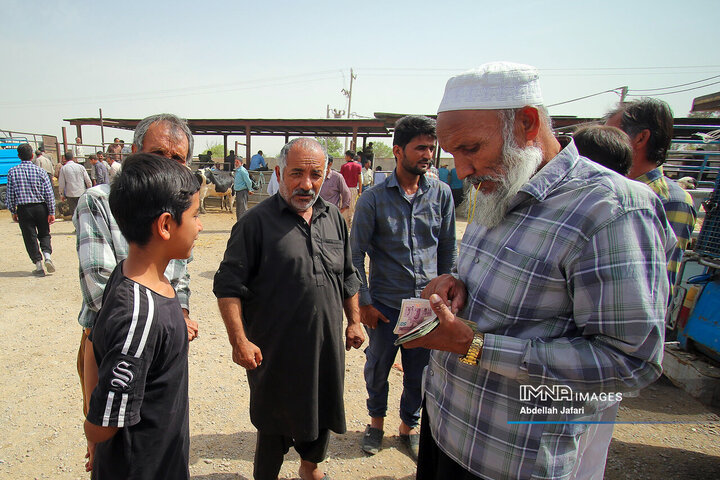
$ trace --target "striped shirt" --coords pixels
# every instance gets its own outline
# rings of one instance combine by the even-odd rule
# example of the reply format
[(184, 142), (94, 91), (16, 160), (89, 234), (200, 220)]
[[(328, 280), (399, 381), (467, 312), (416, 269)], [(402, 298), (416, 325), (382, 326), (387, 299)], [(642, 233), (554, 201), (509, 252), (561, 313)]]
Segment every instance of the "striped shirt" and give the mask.
[[(81, 326), (85, 328), (92, 327), (103, 300), (103, 294), (108, 278), (119, 262), (128, 256), (128, 244), (121, 232), (110, 210), (109, 201), (110, 185), (104, 184), (89, 189), (80, 198), (72, 220), (77, 233), (76, 245), (78, 254), (80, 283), (83, 302), (78, 319)], [(189, 284), (190, 279), (186, 264), (191, 261), (192, 257), (187, 260), (171, 260), (164, 274), (176, 290), (182, 308), (189, 310), (189, 299), (190, 295)]]
[[(357, 201), (350, 238), (353, 262), (360, 275), (362, 282), (359, 300), (361, 306), (372, 304), (374, 300), (394, 309), (400, 309), (402, 300), (411, 297), (419, 297), (424, 287), (438, 275), (451, 272), (457, 257), (454, 205), (450, 188), (437, 179), (421, 176), (417, 192), (412, 200), (408, 197), (398, 183), (395, 170), (385, 181), (364, 191)], [(366, 275), (365, 262), (366, 253), (370, 258), (370, 287)]]
[(159, 294), (123, 275), (121, 261), (110, 277), (105, 294), (105, 301), (90, 335), (98, 368), (98, 383), (91, 395), (87, 417), (88, 422), (105, 427), (115, 427), (122, 429), (109, 440), (96, 446), (93, 478), (188, 478), (189, 425), (188, 418), (188, 348), (186, 324), (176, 295), (171, 298)]
[(648, 185), (661, 199), (668, 220), (677, 238), (678, 248), (668, 262), (668, 273), (672, 286), (674, 284), (683, 253), (688, 245), (694, 229), (697, 215), (691, 195), (675, 182), (664, 175), (663, 167), (660, 166), (634, 179)]
[(9, 169), (7, 176), (7, 191), (6, 204), (8, 209), (13, 215), (17, 213), (17, 208), (19, 205), (35, 203), (45, 203), (48, 208), (49, 215), (54, 215), (55, 209), (55, 199), (52, 187), (47, 172), (41, 168), (35, 165), (29, 159)]
[[(576, 460), (578, 438), (588, 425), (575, 423), (542, 424), (510, 423), (535, 421), (582, 422), (597, 420), (602, 411), (617, 403), (617, 393), (641, 388), (661, 375), (665, 309), (668, 292), (666, 262), (676, 242), (659, 199), (650, 189), (579, 156), (572, 141), (531, 179), (514, 199), (503, 222), (491, 230), (471, 222), (461, 242), (457, 273), (468, 289), (468, 302), (460, 316), (469, 319), (486, 338), (477, 367), (460, 363), (456, 354), (433, 350), (425, 376), (425, 397), (432, 435), (440, 448), (463, 467), (482, 478), (562, 479), (569, 475)], [(521, 402), (521, 394), (528, 386), (568, 386), (575, 392), (602, 396), (554, 402), (537, 396)], [(566, 406), (577, 407), (578, 411), (562, 412)]]

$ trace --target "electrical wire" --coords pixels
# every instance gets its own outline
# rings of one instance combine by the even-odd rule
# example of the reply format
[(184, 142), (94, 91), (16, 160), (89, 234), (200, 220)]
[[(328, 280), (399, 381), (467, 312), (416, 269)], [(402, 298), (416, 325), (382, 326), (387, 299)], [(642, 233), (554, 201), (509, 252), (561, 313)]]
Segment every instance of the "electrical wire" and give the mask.
[(670, 89), (675, 88), (682, 87), (695, 84), (700, 83), (717, 78), (720, 78), (720, 74), (715, 76), (709, 77), (704, 79), (692, 82), (665, 87), (650, 89), (633, 89), (633, 91), (638, 92), (650, 92)]
[[(653, 94), (653, 96), (661, 96), (674, 94), (679, 93), (696, 90), (710, 86), (720, 84), (720, 80), (716, 82), (713, 82), (708, 84), (695, 87), (686, 89), (678, 90), (670, 92), (658, 93)], [(629, 94), (627, 96), (635, 97), (639, 97), (646, 96), (643, 94)], [(634, 91), (636, 90), (631, 90)]]
[(545, 106), (548, 108), (573, 102), (601, 95), (607, 93), (618, 93), (618, 91), (621, 87), (609, 90), (608, 90), (588, 95), (565, 101)]

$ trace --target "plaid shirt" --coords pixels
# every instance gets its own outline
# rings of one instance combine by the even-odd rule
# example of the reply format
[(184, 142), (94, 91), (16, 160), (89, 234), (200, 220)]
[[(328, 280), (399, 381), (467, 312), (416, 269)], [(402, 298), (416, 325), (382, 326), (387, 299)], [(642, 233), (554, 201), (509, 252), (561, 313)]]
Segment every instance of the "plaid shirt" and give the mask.
[[(83, 302), (78, 320), (82, 327), (90, 328), (94, 325), (98, 310), (102, 305), (103, 292), (111, 273), (119, 262), (128, 256), (128, 243), (121, 233), (109, 207), (109, 199), (110, 185), (103, 184), (89, 189), (81, 196), (73, 217), (73, 223), (77, 232), (77, 249), (79, 261), (79, 275)], [(172, 260), (164, 273), (175, 289), (182, 308), (189, 310), (189, 274), (186, 267), (189, 260)]]
[[(454, 204), (449, 187), (438, 180), (421, 177), (414, 199), (408, 200), (397, 181), (395, 171), (385, 181), (364, 191), (357, 201), (350, 238), (353, 262), (361, 277), (362, 285), (360, 289), (359, 302), (361, 306), (370, 304), (375, 300), (394, 309), (400, 309), (402, 300), (411, 296), (419, 297), (422, 290), (431, 280), (441, 274), (450, 273), (455, 264), (457, 255)], [(371, 285), (368, 289), (365, 265), (366, 252), (370, 257)]]
[(691, 195), (674, 181), (665, 176), (662, 165), (634, 179), (648, 185), (660, 198), (663, 204), (667, 218), (677, 238), (679, 248), (674, 253), (672, 257), (668, 262), (668, 274), (670, 278), (671, 285), (674, 285), (675, 280), (683, 253), (689, 243), (695, 224), (697, 215)]
[[(668, 288), (666, 261), (676, 242), (659, 199), (646, 187), (579, 157), (572, 142), (532, 178), (515, 198), (503, 222), (491, 230), (470, 222), (462, 240), (457, 273), (468, 289), (468, 304), (460, 316), (471, 320), (486, 337), (477, 367), (460, 363), (456, 354), (433, 350), (425, 376), (425, 396), (432, 434), (439, 447), (463, 467), (482, 478), (562, 479), (570, 474), (576, 459), (579, 438), (588, 424), (568, 423), (544, 424), (508, 423), (537, 421), (582, 422), (597, 420), (602, 411), (616, 404), (617, 397), (557, 401), (534, 399), (520, 402), (520, 385), (567, 385), (575, 392), (606, 394), (634, 390), (653, 382), (661, 373), (665, 310)], [(582, 412), (563, 413), (566, 406), (582, 408)], [(521, 412), (521, 408), (541, 407), (538, 413)]]
[(29, 159), (9, 169), (7, 176), (7, 183), (6, 202), (8, 209), (13, 215), (17, 213), (17, 206), (25, 204), (36, 203), (45, 203), (48, 208), (49, 215), (54, 215), (55, 209), (55, 199), (52, 187), (47, 172), (41, 168), (35, 165)]

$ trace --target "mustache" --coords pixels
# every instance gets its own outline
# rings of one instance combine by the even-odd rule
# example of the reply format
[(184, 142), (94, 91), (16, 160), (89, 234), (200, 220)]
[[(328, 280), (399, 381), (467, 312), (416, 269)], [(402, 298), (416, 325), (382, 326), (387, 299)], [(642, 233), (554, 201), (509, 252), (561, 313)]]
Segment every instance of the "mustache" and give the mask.
[(305, 189), (298, 188), (298, 189), (293, 190), (292, 195), (307, 195), (314, 196), (316, 193), (314, 189), (305, 190)]

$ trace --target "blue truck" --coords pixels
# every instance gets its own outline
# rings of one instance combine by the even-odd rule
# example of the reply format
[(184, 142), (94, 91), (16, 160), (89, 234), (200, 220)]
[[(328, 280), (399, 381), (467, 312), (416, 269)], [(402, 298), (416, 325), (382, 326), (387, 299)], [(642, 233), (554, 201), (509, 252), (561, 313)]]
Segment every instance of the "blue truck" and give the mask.
[(19, 164), (21, 161), (18, 156), (17, 150), (18, 146), (24, 143), (28, 143), (27, 139), (22, 137), (15, 137), (11, 138), (0, 138), (0, 209), (6, 209), (7, 185), (7, 175), (10, 168)]

